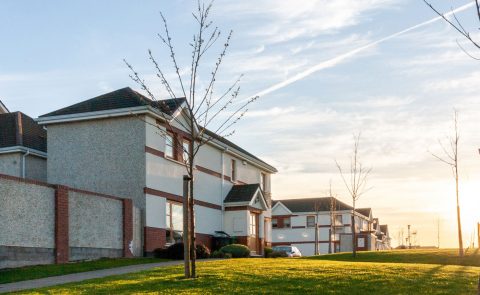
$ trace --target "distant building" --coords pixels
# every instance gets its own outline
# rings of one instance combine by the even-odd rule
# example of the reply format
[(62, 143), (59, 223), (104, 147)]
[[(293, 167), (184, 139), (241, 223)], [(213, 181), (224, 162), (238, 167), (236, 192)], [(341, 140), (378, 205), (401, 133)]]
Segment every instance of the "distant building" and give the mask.
[[(304, 256), (314, 255), (315, 243), (315, 224), (318, 223), (318, 239), (319, 253), (322, 254), (352, 251), (352, 215), (355, 215), (355, 230), (357, 234), (357, 250), (376, 250), (376, 237), (373, 232), (372, 227), (372, 213), (370, 208), (362, 208), (355, 210), (355, 214), (353, 214), (353, 208), (335, 198), (310, 198), (279, 200), (273, 201), (272, 214), (272, 245), (292, 245), (298, 247)], [(333, 213), (330, 209), (333, 203), (334, 208)]]

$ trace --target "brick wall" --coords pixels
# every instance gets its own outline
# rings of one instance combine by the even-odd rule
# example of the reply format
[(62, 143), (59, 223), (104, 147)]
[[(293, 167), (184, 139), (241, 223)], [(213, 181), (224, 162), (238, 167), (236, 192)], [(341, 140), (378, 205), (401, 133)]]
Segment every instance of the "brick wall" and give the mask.
[[(83, 253), (92, 258), (115, 255), (111, 257), (121, 256), (132, 257), (130, 246), (133, 239), (133, 207), (132, 200), (71, 188), (66, 186), (56, 185), (0, 174), (0, 200), (2, 205), (0, 209), (0, 257), (0, 268), (47, 263), (66, 263), (72, 260), (72, 249), (75, 251), (75, 257), (82, 260)], [(94, 201), (110, 199), (110, 203), (120, 202), (121, 210), (117, 211), (120, 217), (117, 224), (122, 230), (111, 230), (104, 236), (102, 241), (90, 240), (90, 244), (73, 248), (71, 244), (72, 240), (79, 240), (79, 237), (72, 237), (71, 226), (82, 226), (80, 231), (83, 235), (90, 236), (89, 230), (96, 230), (95, 234), (99, 236), (98, 230), (104, 228), (101, 224), (94, 229), (84, 225), (70, 223), (72, 210), (79, 210), (72, 207), (69, 195), (75, 195), (76, 200), (84, 200), (93, 198), (93, 202), (82, 203), (82, 210), (89, 210), (88, 205), (97, 214), (98, 208), (94, 204), (109, 203)], [(95, 246), (105, 243), (105, 237), (119, 239), (124, 242), (118, 244), (119, 250), (107, 247)], [(104, 216), (115, 226), (115, 219), (112, 223), (111, 216)]]
[(144, 252), (148, 254), (151, 254), (155, 249), (160, 248), (164, 248), (166, 244), (166, 230), (161, 228), (149, 227), (145, 227), (144, 230), (144, 238), (145, 236), (144, 245)]

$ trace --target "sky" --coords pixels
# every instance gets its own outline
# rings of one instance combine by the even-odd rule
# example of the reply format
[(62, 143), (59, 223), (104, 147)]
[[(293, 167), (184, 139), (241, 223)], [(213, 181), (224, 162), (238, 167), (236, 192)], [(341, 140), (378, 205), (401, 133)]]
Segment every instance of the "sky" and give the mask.
[[(430, 21), (437, 16), (420, 0), (316, 0), (276, 1), (272, 0), (240, 1), (216, 0), (212, 12), (212, 19), (224, 36), (233, 29), (233, 36), (218, 78), (218, 94), (242, 73), (240, 100), (261, 94), (244, 119), (235, 126), (236, 132), (230, 139), (276, 167), (279, 171), (272, 179), (273, 198), (326, 197), (330, 180), (334, 192), (341, 201), (351, 203), (335, 164), (335, 159), (346, 168), (353, 148), (353, 134), (361, 132), (360, 157), (363, 165), (373, 168), (368, 180), (369, 191), (357, 202), (358, 207), (371, 207), (381, 224), (388, 224), (394, 245), (398, 244), (399, 233), (410, 224), (417, 233), (416, 242), (422, 245), (437, 245), (437, 228), (439, 224), (441, 247), (457, 247), (454, 182), (450, 168), (433, 157), (430, 153), (442, 153), (439, 141), (446, 142), (452, 130), (453, 107), (459, 110), (460, 144), (460, 197), (465, 247), (469, 245), (475, 224), (480, 218), (480, 138), (476, 135), (480, 108), (480, 62), (470, 58), (460, 50), (457, 42), (476, 53), (456, 32), (441, 21)], [(0, 2), (0, 99), (13, 111), (18, 110), (35, 117), (74, 103), (127, 86), (137, 89), (122, 59), (127, 59), (145, 78), (159, 97), (166, 96), (147, 59), (147, 49), (151, 49), (172, 80), (174, 76), (168, 53), (156, 36), (162, 29), (159, 11), (163, 13), (167, 19), (182, 70), (188, 68), (190, 54), (188, 44), (196, 26), (192, 14), (196, 1), (92, 1), (26, 1), (4, 0)], [(480, 38), (474, 11), (471, 7), (457, 13), (463, 24)], [(431, 1), (440, 10), (446, 12), (472, 2), (463, 0)], [(205, 61), (200, 80), (204, 83), (220, 48), (215, 46)]]

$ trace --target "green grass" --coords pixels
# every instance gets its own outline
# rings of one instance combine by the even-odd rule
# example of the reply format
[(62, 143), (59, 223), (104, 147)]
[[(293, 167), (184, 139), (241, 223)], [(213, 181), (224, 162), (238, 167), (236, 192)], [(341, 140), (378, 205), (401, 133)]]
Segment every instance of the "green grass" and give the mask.
[[(259, 259), (233, 259), (198, 263), (199, 278), (195, 280), (182, 278), (183, 271), (181, 266), (175, 266), (155, 269), (132, 274), (109, 277), (31, 291), (22, 294), (130, 294), (134, 293), (177, 294), (256, 294), (260, 293), (281, 294), (439, 294), (476, 294), (478, 278), (480, 267), (459, 265), (423, 264), (405, 263), (389, 263), (385, 257), (382, 262), (358, 262), (325, 260), (316, 258), (310, 259)], [(399, 252), (398, 255), (409, 256)]]
[(138, 264), (159, 262), (167, 260), (162, 259), (148, 258), (119, 258), (117, 259), (102, 259), (94, 261), (90, 261), (55, 265), (43, 265), (22, 267), (20, 268), (4, 269), (0, 270), (0, 284), (8, 283), (41, 278), (68, 274), (96, 270), (132, 265)]
[(357, 256), (354, 260), (351, 253), (343, 253), (324, 255), (313, 257), (306, 257), (303, 259), (333, 260), (337, 261), (380, 262), (407, 263), (420, 263), (431, 264), (452, 265), (475, 266), (480, 266), (480, 253), (478, 249), (472, 251), (468, 251), (463, 257), (458, 257), (458, 249), (442, 249), (422, 250), (413, 249), (411, 250), (397, 250), (389, 251), (367, 252), (358, 252)]

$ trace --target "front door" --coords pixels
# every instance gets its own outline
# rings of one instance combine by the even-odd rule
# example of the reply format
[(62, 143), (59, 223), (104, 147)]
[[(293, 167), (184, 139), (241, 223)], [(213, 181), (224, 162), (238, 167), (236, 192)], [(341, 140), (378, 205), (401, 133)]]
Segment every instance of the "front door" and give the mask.
[(258, 254), (261, 252), (260, 247), (261, 247), (260, 243), (259, 234), (259, 215), (258, 213), (250, 212), (250, 238), (249, 236), (250, 243), (249, 247), (252, 252), (256, 252)]

